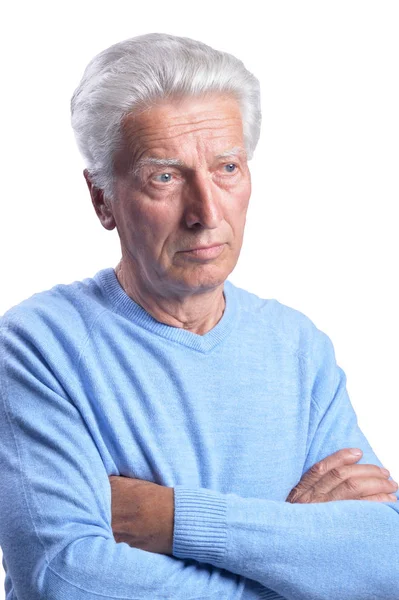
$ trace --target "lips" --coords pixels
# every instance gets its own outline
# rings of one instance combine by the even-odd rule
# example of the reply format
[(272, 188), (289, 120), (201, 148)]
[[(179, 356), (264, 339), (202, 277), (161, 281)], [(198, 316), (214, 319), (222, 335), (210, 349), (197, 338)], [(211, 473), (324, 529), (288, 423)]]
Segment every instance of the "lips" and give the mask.
[(207, 246), (203, 246), (197, 247), (183, 251), (185, 252), (189, 252), (199, 250), (203, 250), (207, 249), (221, 246), (223, 244), (217, 243)]
[(181, 252), (185, 256), (198, 259), (209, 259), (216, 258), (223, 252), (225, 244), (223, 243), (221, 244), (216, 244), (208, 246), (197, 247), (190, 250), (186, 250)]

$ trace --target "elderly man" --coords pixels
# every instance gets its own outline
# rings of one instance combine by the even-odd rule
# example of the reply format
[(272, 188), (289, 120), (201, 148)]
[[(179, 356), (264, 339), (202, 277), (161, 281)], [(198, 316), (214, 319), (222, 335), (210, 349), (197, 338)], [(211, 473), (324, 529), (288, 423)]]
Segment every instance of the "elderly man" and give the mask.
[(119, 43), (92, 59), (72, 100), (72, 123), (88, 168), (84, 172), (96, 213), (104, 228), (119, 231), (122, 258), (116, 269), (102, 270), (92, 278), (39, 293), (8, 312), (2, 320), (1, 347), (2, 400), (0, 454), (2, 475), (0, 530), (7, 600), (192, 599), (399, 600), (399, 577), (397, 484), (391, 480), (359, 428), (345, 388), (345, 374), (336, 364), (332, 342), (303, 314), (276, 301), (260, 299), (226, 281), (240, 254), (251, 185), (248, 165), (260, 133), (259, 84), (238, 59), (190, 39), (152, 33)]

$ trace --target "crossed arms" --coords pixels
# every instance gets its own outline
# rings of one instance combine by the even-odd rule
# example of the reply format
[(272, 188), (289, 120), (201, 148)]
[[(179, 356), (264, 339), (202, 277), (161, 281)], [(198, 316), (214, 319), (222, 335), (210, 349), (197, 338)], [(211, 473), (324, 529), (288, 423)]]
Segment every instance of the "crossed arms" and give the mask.
[[(110, 481), (112, 496), (111, 506), (112, 510), (112, 528), (116, 542), (126, 542), (132, 547), (156, 553), (170, 555), (179, 553), (178, 546), (174, 547), (174, 513), (175, 505), (173, 488), (134, 478), (117, 476), (110, 476)], [(359, 449), (342, 449), (320, 461), (307, 472), (287, 497), (287, 502), (304, 504), (356, 499), (380, 502), (397, 502), (397, 497), (393, 492), (398, 490), (398, 484), (389, 478), (390, 472), (375, 465), (363, 464), (354, 464), (363, 456)], [(190, 490), (188, 495), (192, 497), (197, 492)], [(198, 528), (198, 519), (195, 524)], [(191, 537), (188, 531), (188, 540)]]
[[(14, 342), (13, 360), (1, 366), (0, 462), (2, 466), (2, 484), (0, 488), (0, 542), (18, 600), (80, 600), (156, 598), (224, 599), (256, 598), (260, 595), (242, 590), (248, 580), (252, 580), (290, 600), (340, 599), (345, 600), (397, 600), (399, 596), (399, 554), (397, 546), (399, 527), (398, 503), (347, 501), (305, 504), (246, 498), (205, 489), (174, 487), (174, 556), (149, 552), (115, 541), (112, 528), (110, 481), (100, 454), (82, 417), (50, 370), (46, 369), (35, 349)], [(363, 452), (361, 463), (382, 466), (360, 429), (345, 390), (342, 386), (320, 416), (302, 472), (340, 448), (359, 447)], [(30, 364), (39, 376), (29, 376)]]

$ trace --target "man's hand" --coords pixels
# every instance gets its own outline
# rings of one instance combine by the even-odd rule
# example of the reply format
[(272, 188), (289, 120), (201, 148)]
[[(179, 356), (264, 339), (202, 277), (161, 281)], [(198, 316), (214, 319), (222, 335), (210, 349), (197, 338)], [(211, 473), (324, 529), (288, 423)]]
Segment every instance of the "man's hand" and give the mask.
[(390, 473), (375, 465), (365, 464), (353, 464), (361, 459), (361, 455), (354, 456), (349, 449), (341, 449), (311, 467), (304, 475), (300, 481), (291, 491), (286, 500), (291, 503), (313, 503), (355, 499), (382, 502), (391, 502), (398, 499), (391, 493), (398, 490), (398, 486), (396, 482), (388, 480)]
[(109, 476), (111, 491), (112, 528), (116, 542), (125, 542), (133, 547), (160, 554), (172, 554), (174, 519), (174, 489), (142, 480), (125, 477)]

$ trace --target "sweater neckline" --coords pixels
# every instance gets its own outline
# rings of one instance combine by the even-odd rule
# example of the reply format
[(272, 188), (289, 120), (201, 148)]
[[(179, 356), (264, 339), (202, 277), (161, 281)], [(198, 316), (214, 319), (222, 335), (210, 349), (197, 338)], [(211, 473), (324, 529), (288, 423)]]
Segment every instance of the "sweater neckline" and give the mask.
[(126, 294), (119, 282), (113, 268), (107, 268), (98, 272), (94, 278), (101, 287), (114, 308), (116, 312), (143, 328), (157, 335), (203, 353), (209, 353), (228, 336), (237, 322), (237, 300), (233, 285), (230, 281), (225, 281), (223, 290), (225, 298), (225, 310), (219, 322), (203, 336), (184, 329), (168, 325), (158, 321)]

